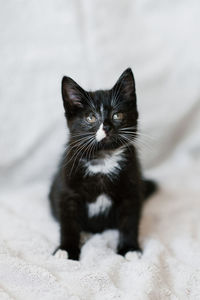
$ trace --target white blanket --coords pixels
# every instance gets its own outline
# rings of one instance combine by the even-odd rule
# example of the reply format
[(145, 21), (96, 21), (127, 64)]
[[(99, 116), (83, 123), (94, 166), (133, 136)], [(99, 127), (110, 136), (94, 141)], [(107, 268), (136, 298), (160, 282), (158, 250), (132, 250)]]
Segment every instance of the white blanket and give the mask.
[[(0, 61), (0, 181), (1, 185), (0, 198), (0, 299), (41, 300), (91, 300), (200, 299), (200, 124), (200, 4), (198, 0), (183, 1), (129, 0), (99, 0), (17, 1), (1, 1)], [(82, 249), (80, 262), (68, 260), (65, 252), (56, 257), (51, 255), (59, 241), (59, 227), (50, 214), (47, 196), (51, 179), (66, 139), (66, 130), (60, 93), (60, 81), (64, 74), (72, 77), (84, 87), (93, 89), (111, 87), (124, 69), (129, 66), (133, 68), (136, 80), (140, 115), (141, 141), (138, 145), (145, 174), (159, 182), (161, 190), (145, 204), (141, 221), (140, 240), (143, 252), (141, 257), (135, 253), (128, 253), (125, 258), (115, 253), (118, 234), (115, 230), (88, 237)]]

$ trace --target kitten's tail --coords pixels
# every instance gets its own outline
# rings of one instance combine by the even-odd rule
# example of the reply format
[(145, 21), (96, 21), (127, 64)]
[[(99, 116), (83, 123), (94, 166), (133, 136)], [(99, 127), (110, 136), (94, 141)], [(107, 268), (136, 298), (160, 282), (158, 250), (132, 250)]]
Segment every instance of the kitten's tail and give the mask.
[(149, 198), (152, 194), (158, 190), (158, 186), (156, 182), (152, 180), (144, 179), (143, 182), (144, 200), (145, 199)]

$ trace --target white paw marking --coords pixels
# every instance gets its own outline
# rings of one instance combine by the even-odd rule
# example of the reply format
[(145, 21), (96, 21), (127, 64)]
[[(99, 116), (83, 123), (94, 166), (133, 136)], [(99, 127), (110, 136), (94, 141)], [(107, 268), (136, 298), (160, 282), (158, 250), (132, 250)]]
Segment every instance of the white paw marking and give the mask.
[(68, 259), (68, 253), (64, 250), (58, 249), (56, 253), (55, 252), (55, 257), (61, 259)]
[(103, 194), (99, 195), (94, 203), (89, 203), (88, 206), (88, 214), (90, 218), (97, 215), (104, 213), (104, 214), (108, 214), (109, 210), (112, 205), (112, 201), (111, 200), (107, 195)]
[(96, 133), (96, 140), (99, 142), (104, 138), (106, 137), (106, 134), (103, 128), (103, 123), (102, 123)]
[(125, 258), (127, 261), (131, 261), (136, 259), (140, 259), (142, 256), (141, 252), (139, 251), (130, 251), (126, 253)]

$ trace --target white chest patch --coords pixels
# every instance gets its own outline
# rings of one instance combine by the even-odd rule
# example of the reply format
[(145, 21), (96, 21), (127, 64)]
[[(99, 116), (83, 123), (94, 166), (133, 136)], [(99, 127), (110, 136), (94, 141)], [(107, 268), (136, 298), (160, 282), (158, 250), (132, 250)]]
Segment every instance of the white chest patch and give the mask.
[(125, 160), (124, 156), (123, 155), (123, 150), (121, 149), (113, 151), (111, 154), (109, 154), (105, 155), (105, 157), (97, 159), (92, 160), (86, 163), (86, 175), (91, 175), (95, 174), (100, 173), (110, 176), (113, 174), (115, 175), (118, 174), (121, 168), (119, 162)]
[(111, 201), (110, 197), (109, 197), (105, 194), (100, 194), (102, 195), (98, 196), (95, 202), (88, 204), (88, 215), (90, 218), (96, 216), (100, 214), (108, 214), (109, 210), (112, 205), (112, 201)]
[(106, 137), (106, 134), (103, 128), (103, 123), (102, 123), (96, 133), (96, 138), (97, 142), (99, 142), (104, 138)]

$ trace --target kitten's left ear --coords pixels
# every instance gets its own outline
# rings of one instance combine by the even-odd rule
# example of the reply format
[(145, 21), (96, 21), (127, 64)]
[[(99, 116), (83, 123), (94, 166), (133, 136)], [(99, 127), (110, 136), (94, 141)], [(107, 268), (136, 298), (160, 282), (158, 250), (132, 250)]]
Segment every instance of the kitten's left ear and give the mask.
[(76, 110), (83, 107), (83, 105), (82, 101), (85, 95), (85, 92), (72, 78), (64, 76), (62, 80), (62, 93), (63, 103), (65, 110), (67, 114), (71, 114)]
[(112, 90), (115, 91), (116, 91), (117, 95), (121, 95), (124, 98), (128, 100), (130, 99), (131, 100), (135, 101), (135, 105), (136, 103), (135, 84), (135, 82), (132, 70), (130, 69), (132, 68), (127, 68), (122, 74), (114, 86)]

